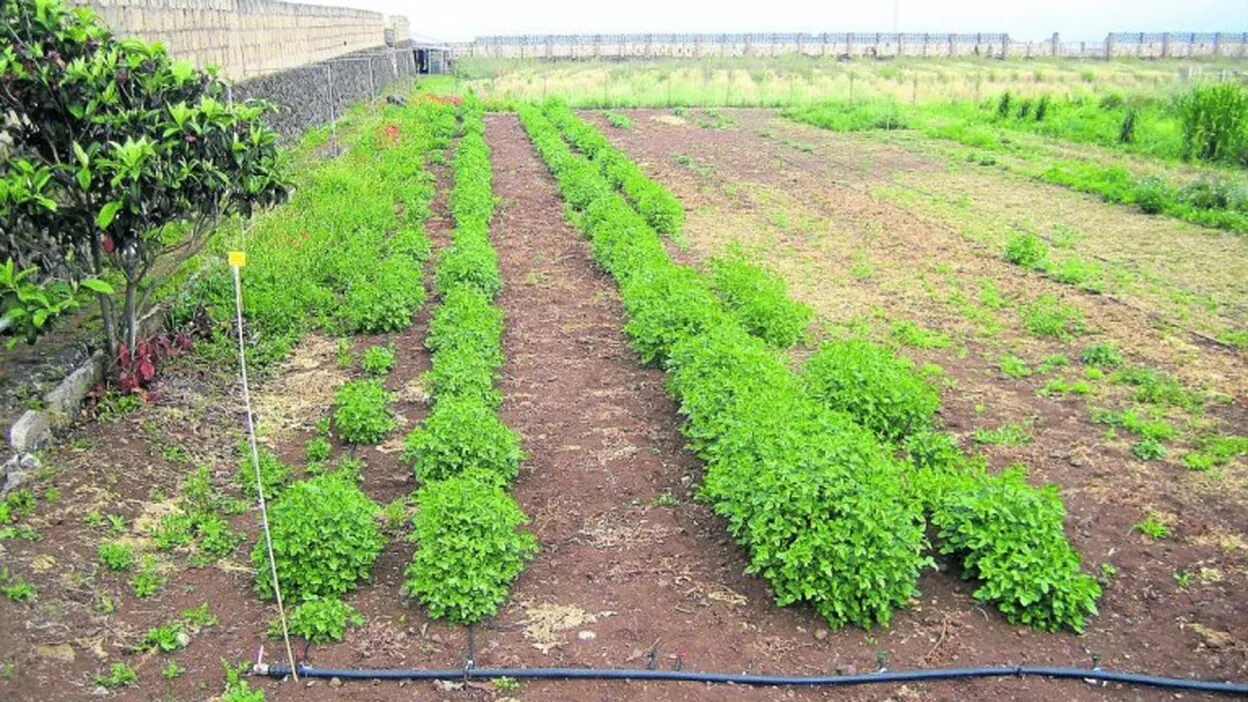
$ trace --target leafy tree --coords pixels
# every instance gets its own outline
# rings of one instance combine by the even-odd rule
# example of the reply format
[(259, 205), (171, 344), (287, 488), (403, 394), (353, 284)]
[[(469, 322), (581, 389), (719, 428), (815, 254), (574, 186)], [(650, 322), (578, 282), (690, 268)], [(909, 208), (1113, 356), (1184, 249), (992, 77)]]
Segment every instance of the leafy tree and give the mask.
[[(131, 355), (138, 341), (138, 322), (159, 280), (199, 251), (221, 218), (234, 213), (249, 216), (255, 208), (274, 204), (287, 194), (275, 134), (261, 119), (268, 106), (259, 102), (233, 103), (215, 69), (202, 71), (185, 62), (173, 60), (161, 45), (114, 37), (90, 10), (69, 7), (61, 0), (0, 0), (0, 114), (0, 147), (6, 151), (0, 169), (0, 259), (11, 258), (23, 269), (36, 264), (52, 280), (80, 282), (94, 292), (100, 305), (108, 348), (114, 358)], [(122, 293), (115, 295), (104, 279), (117, 282)]]

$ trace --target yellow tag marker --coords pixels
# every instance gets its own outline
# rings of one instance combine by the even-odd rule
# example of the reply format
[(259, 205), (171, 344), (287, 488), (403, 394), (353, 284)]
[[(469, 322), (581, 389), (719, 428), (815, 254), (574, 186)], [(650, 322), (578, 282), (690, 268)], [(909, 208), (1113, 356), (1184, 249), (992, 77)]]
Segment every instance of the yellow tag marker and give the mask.
[(239, 251), (230, 251), (228, 254), (228, 262), (230, 266), (239, 267), (243, 267), (246, 263), (246, 256), (245, 252)]

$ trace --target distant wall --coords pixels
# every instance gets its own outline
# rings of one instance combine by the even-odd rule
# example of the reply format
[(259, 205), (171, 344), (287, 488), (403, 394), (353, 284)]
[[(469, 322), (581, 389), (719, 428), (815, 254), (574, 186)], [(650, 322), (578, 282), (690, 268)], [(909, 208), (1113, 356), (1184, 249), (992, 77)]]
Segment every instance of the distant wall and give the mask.
[(1233, 33), (1114, 33), (1097, 42), (1063, 42), (1056, 33), (1048, 41), (1032, 42), (1016, 41), (1001, 33), (948, 34), (842, 33), (760, 33), (746, 34), (519, 35), (478, 37), (474, 41), (452, 44), (453, 57), (568, 59), (606, 59), (733, 56), (799, 54), (814, 56), (939, 57), (981, 56), (1019, 58), (1049, 56), (1080, 58), (1131, 57), (1142, 58), (1248, 56), (1248, 34)]
[[(69, 0), (75, 4), (91, 7), (119, 34), (163, 43), (175, 57), (191, 61), (201, 67), (215, 63), (231, 78), (240, 81), (343, 55), (386, 45), (387, 22), (382, 14), (347, 8), (279, 2), (275, 0)], [(406, 32), (397, 39), (407, 40)]]

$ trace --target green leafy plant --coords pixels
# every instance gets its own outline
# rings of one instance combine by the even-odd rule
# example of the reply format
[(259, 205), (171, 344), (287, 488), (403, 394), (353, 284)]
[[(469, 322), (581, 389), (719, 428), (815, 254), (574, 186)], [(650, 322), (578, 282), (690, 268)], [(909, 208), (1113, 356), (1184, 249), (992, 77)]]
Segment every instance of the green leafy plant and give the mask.
[(133, 547), (126, 543), (118, 541), (105, 541), (98, 546), (98, 555), (101, 562), (106, 568), (112, 571), (123, 571), (130, 570), (135, 565), (135, 555)]
[(851, 339), (826, 343), (808, 359), (801, 372), (808, 395), (834, 409), (846, 411), (860, 424), (886, 440), (896, 440), (915, 430), (927, 427), (939, 405), (939, 395), (915, 370), (913, 362), (894, 354), (886, 348), (864, 340)]
[(1049, 253), (1048, 248), (1042, 240), (1035, 234), (1023, 232), (1018, 232), (1011, 235), (1008, 240), (1005, 251), (1005, 258), (1012, 263), (1028, 268), (1040, 270), (1044, 268)]
[(892, 325), (890, 331), (893, 339), (904, 346), (921, 349), (939, 349), (949, 347), (952, 343), (947, 334), (926, 329), (911, 321), (899, 321)]
[(471, 398), (451, 397), (439, 400), (427, 419), (406, 437), (401, 459), (413, 466), (416, 477), (421, 483), (452, 477), (470, 468), (495, 476), (496, 481), (506, 482), (515, 477), (524, 456), (518, 435), (504, 424), (491, 407)]
[(608, 124), (614, 128), (623, 129), (631, 129), (633, 126), (633, 122), (628, 116), (614, 112), (606, 112), (604, 116)]
[[(257, 451), (260, 471), (260, 487), (263, 491), (266, 500), (274, 500), (291, 480), (293, 476), (293, 468), (285, 464), (272, 452), (266, 448), (258, 446)], [(242, 457), (238, 462), (234, 481), (246, 496), (255, 501), (259, 496), (256, 478), (255, 464), (249, 444), (242, 442), (238, 445)]]
[(183, 666), (179, 665), (176, 660), (170, 660), (161, 671), (162, 676), (168, 680), (173, 680), (179, 677), (186, 672), (187, 669)]
[(166, 583), (166, 578), (161, 574), (155, 558), (149, 554), (144, 556), (140, 567), (131, 578), (131, 586), (136, 597), (145, 598), (155, 596)]
[[(295, 603), (317, 596), (330, 597), (342, 595), (369, 577), (369, 570), (385, 542), (375, 519), (378, 508), (355, 484), (333, 473), (294, 483), (270, 509), (270, 528), (277, 572), (284, 598)], [(266, 545), (261, 541), (252, 549), (251, 560), (256, 569), (256, 590), (266, 599), (273, 595)]]
[(1248, 437), (1225, 435), (1213, 435), (1200, 438), (1197, 443), (1198, 450), (1186, 453), (1183, 457), (1183, 462), (1191, 471), (1205, 471), (1225, 464), (1237, 456), (1248, 456)]
[(763, 339), (776, 348), (787, 348), (798, 341), (814, 313), (809, 306), (789, 298), (786, 284), (780, 276), (749, 261), (742, 249), (734, 248), (727, 255), (710, 260), (711, 283), (726, 308), (747, 331)]
[(1001, 371), (1006, 375), (1012, 378), (1022, 378), (1031, 376), (1033, 372), (1024, 359), (1012, 354), (1006, 354), (998, 359), (998, 364)]
[(1025, 327), (1035, 336), (1065, 339), (1083, 332), (1085, 323), (1082, 312), (1077, 308), (1063, 302), (1055, 295), (1045, 293), (1037, 296), (1032, 302), (1020, 306), (1019, 313)]
[(419, 545), (405, 575), (404, 592), (421, 602), (428, 610), (431, 617), (461, 623), (472, 623), (494, 614), (505, 600), (510, 584), (537, 550), (537, 543), (532, 535), (519, 529), (528, 520), (515, 502), (496, 483), (493, 476), (468, 472), (422, 486), (416, 497), (420, 508), (413, 520), (413, 538)]
[(1114, 344), (1110, 342), (1088, 345), (1080, 353), (1080, 361), (1089, 366), (1110, 369), (1123, 365), (1124, 361), (1122, 354)]
[(377, 444), (397, 425), (390, 404), (394, 397), (376, 380), (354, 380), (348, 382), (335, 394), (334, 403), (335, 407), (334, 424), (339, 435), (344, 442), (355, 444)]
[(387, 375), (393, 367), (395, 359), (393, 346), (383, 346), (379, 345), (368, 348), (361, 357), (361, 368), (367, 374), (374, 377), (381, 377)]
[(1163, 458), (1167, 455), (1167, 449), (1157, 438), (1146, 437), (1137, 442), (1132, 448), (1132, 452), (1135, 457), (1145, 461), (1157, 460)]
[(33, 601), (37, 598), (38, 592), (35, 586), (26, 581), (22, 577), (11, 575), (7, 567), (0, 567), (0, 594), (15, 602)]
[(1167, 522), (1163, 521), (1159, 515), (1151, 511), (1146, 514), (1145, 519), (1133, 525), (1133, 530), (1143, 534), (1155, 541), (1164, 539), (1170, 537), (1172, 533), (1171, 527)]
[(328, 459), (332, 451), (332, 444), (328, 438), (323, 435), (317, 435), (310, 439), (305, 444), (305, 457), (309, 463), (321, 463)]
[(118, 662), (111, 665), (108, 676), (96, 676), (94, 679), (95, 684), (101, 687), (108, 689), (131, 686), (137, 682), (137, 674), (129, 665), (123, 662)]
[(177, 621), (149, 629), (137, 648), (142, 651), (170, 653), (185, 648), (189, 643), (189, 637), (185, 634), (181, 622)]
[(1028, 484), (1023, 471), (1011, 470), (995, 476), (979, 476), (951, 491), (933, 509), (931, 517), (943, 553), (959, 557), (965, 576), (980, 581), (973, 597), (996, 606), (1010, 622), (1026, 624), (1045, 630), (1068, 629), (1083, 631), (1087, 615), (1096, 615), (1101, 589), (1095, 578), (1082, 572), (1080, 558), (1064, 537), (1065, 510), (1054, 485), (1038, 489)]
[(223, 693), (218, 699), (222, 702), (265, 702), (265, 692), (261, 689), (251, 690), (249, 683), (242, 677), (251, 669), (251, 665), (248, 661), (233, 665), (223, 658), (222, 663), (225, 673), (225, 687)]
[[(290, 633), (299, 636), (312, 643), (326, 643), (343, 640), (348, 627), (359, 627), (364, 625), (364, 617), (352, 606), (334, 597), (314, 597), (301, 603), (289, 613), (288, 624)], [(269, 635), (274, 638), (281, 638), (282, 632), (280, 620), (272, 619), (268, 626)]]

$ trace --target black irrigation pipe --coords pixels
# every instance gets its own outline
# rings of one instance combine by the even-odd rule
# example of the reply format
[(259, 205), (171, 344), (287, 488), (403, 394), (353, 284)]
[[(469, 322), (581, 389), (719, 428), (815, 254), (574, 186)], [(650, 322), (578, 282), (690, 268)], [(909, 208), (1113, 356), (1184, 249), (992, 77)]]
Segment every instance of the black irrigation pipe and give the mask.
[[(1009, 666), (883, 671), (865, 674), (808, 676), (757, 674), (711, 673), (677, 670), (568, 668), (485, 668), (435, 669), (339, 669), (317, 668), (300, 664), (298, 671), (299, 677), (369, 680), (476, 680), (501, 678), (563, 680), (636, 680), (720, 683), (759, 686), (851, 686), (867, 684), (896, 683), (999, 677), (1041, 677), (1123, 684), (1181, 690), (1211, 692), (1248, 696), (1248, 683), (1240, 683), (1167, 677), (1105, 670), (1038, 666)], [(281, 679), (290, 674), (290, 666), (282, 664), (258, 664), (253, 669), (253, 674)]]

